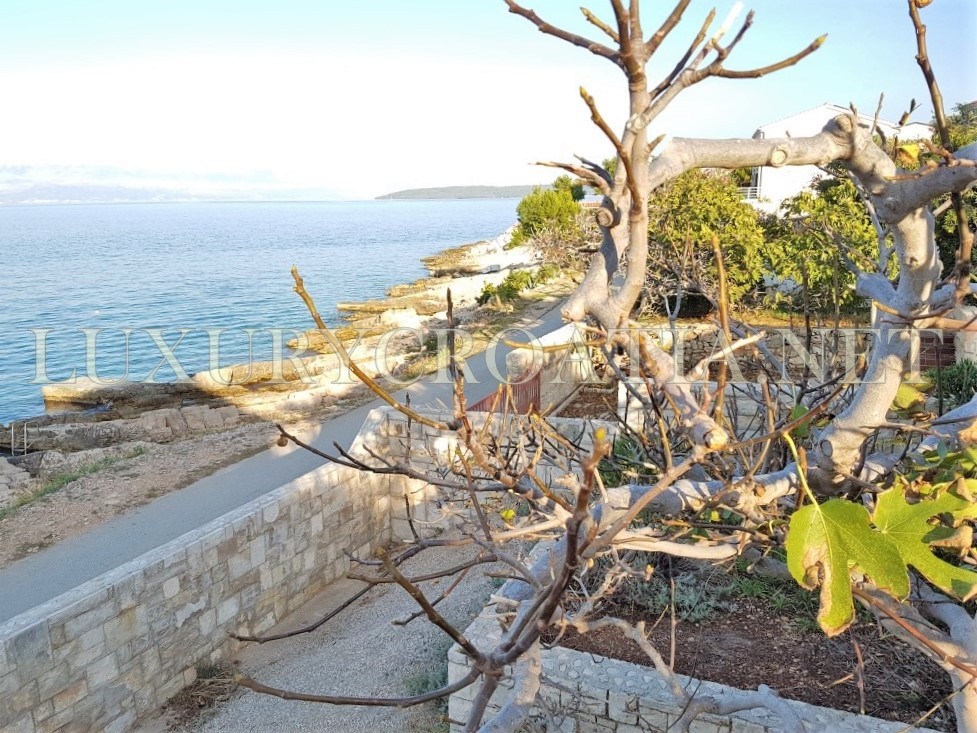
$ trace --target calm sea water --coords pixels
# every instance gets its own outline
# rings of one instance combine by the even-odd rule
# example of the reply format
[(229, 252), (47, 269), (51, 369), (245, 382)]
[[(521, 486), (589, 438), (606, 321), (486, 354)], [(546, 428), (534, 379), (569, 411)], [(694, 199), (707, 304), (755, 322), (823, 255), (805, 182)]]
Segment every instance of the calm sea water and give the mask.
[[(425, 274), (420, 258), (451, 246), (495, 237), (514, 221), (516, 200), (471, 200), (467, 201), (381, 201), (301, 203), (226, 203), (0, 207), (0, 424), (43, 412), (38, 380), (57, 381), (96, 370), (99, 378), (142, 380), (164, 359), (147, 329), (154, 329), (171, 346), (183, 331), (187, 333), (172, 353), (190, 375), (209, 366), (215, 336), (201, 329), (226, 329), (219, 341), (219, 361), (223, 366), (253, 357), (269, 358), (273, 336), (264, 329), (306, 329), (312, 326), (308, 312), (293, 291), (290, 267), (297, 264), (326, 322), (337, 323), (336, 303), (380, 297), (390, 285), (409, 282)], [(157, 381), (172, 381), (177, 372), (164, 362), (154, 376)], [(44, 343), (44, 370), (38, 368), (38, 343)], [(131, 329), (127, 344), (123, 329)]]

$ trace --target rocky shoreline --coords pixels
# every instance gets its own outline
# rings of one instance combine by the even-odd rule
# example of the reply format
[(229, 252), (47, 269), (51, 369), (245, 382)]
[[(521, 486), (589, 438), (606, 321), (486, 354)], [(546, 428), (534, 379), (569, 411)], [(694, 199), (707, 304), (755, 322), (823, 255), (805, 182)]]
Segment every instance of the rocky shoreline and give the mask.
[[(126, 447), (167, 444), (235, 430), (250, 423), (295, 422), (318, 419), (344, 410), (369, 397), (364, 387), (352, 376), (316, 330), (288, 343), (292, 351), (279, 363), (243, 364), (193, 375), (189, 381), (168, 384), (144, 383), (99, 384), (85, 379), (42, 387), (47, 413), (0, 426), (0, 449), (11, 456), (0, 458), (0, 513), (24, 503), (40, 482), (71, 467), (96, 462), (126, 451)], [(413, 361), (430, 349), (429, 334), (447, 325), (445, 307), (447, 289), (451, 290), (457, 324), (478, 320), (478, 298), (486, 285), (498, 286), (511, 272), (539, 267), (537, 252), (526, 246), (507, 249), (512, 229), (491, 240), (452, 248), (423, 260), (430, 274), (414, 283), (392, 286), (384, 299), (338, 305), (345, 325), (334, 330), (359, 367), (376, 379), (399, 374)]]

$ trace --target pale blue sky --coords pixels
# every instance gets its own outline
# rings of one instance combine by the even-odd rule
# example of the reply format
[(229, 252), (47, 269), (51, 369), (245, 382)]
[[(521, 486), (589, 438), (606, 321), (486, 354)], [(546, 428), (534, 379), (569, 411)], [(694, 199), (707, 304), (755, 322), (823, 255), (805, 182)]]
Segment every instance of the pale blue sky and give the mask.
[[(576, 90), (581, 83), (592, 92), (617, 128), (623, 122), (625, 91), (620, 73), (606, 61), (538, 33), (528, 22), (508, 13), (502, 0), (249, 1), (201, 0), (0, 0), (0, 86), (5, 108), (0, 120), (0, 165), (97, 166), (128, 170), (158, 182), (221, 179), (245, 186), (271, 183), (287, 188), (309, 187), (344, 197), (368, 197), (403, 187), (473, 183), (503, 184), (549, 180), (554, 173), (528, 166), (533, 160), (608, 155), (608, 145), (591, 127)], [(827, 101), (873, 111), (879, 92), (886, 92), (885, 117), (896, 118), (912, 97), (929, 102), (915, 59), (914, 37), (904, 0), (755, 0), (756, 23), (727, 66), (734, 68), (766, 63), (797, 51), (821, 33), (829, 33), (825, 47), (796, 67), (757, 81), (710, 80), (678, 99), (656, 128), (673, 135), (749, 136), (757, 126)], [(924, 12), (932, 58), (948, 104), (977, 98), (977, 1), (935, 0)], [(651, 66), (653, 78), (668, 70), (712, 4), (694, 0), (682, 23)], [(537, 0), (529, 4), (547, 19), (582, 32), (593, 33), (570, 0)], [(645, 0), (645, 30), (655, 28), (671, 3)], [(590, 8), (608, 18), (606, 0), (594, 0)], [(932, 113), (927, 103), (915, 118), (926, 122)], [(733, 4), (717, 4), (721, 17)]]

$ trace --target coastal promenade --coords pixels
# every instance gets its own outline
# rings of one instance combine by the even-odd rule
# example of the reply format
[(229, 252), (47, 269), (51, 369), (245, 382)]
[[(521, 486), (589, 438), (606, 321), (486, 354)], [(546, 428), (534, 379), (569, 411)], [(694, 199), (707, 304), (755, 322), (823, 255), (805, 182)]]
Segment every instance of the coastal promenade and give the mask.
[[(289, 443), (286, 447), (275, 446), (216, 472), (180, 490), (169, 493), (136, 510), (17, 562), (0, 572), (0, 622), (7, 620), (184, 534), (320, 466), (322, 459)], [(299, 435), (304, 440), (322, 451), (334, 452), (333, 442), (348, 447), (354, 439), (369, 412), (383, 403), (378, 400), (323, 422), (316, 430)], [(450, 405), (452, 385), (436, 382), (428, 377), (394, 394), (402, 401), (409, 393), (412, 406), (421, 410)], [(466, 359), (472, 378), (466, 386), (466, 395), (471, 403), (493, 392), (498, 384), (484, 352)], [(529, 323), (515, 324), (538, 336), (558, 328), (562, 323), (557, 302), (543, 317)], [(503, 371), (508, 347), (501, 345), (495, 352), (495, 373)]]

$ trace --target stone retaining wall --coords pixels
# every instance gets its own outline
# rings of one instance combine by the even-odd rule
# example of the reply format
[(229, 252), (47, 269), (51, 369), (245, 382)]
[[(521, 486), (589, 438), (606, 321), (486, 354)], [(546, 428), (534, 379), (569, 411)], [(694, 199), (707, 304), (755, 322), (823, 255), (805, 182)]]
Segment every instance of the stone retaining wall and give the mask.
[[(396, 540), (412, 541), (414, 530), (422, 537), (435, 536), (475, 520), (470, 494), (466, 491), (455, 492), (433, 486), (424, 481), (401, 476), (391, 476), (391, 532)], [(463, 472), (455, 454), (459, 441), (456, 433), (424, 425), (391, 411), (387, 414), (383, 428), (390, 454), (403, 456), (409, 440), (411, 465), (417, 470), (445, 474), (452, 462)], [(586, 422), (572, 418), (547, 418), (547, 424), (558, 433), (588, 452), (592, 448), (593, 429), (603, 427), (613, 441), (619, 426), (609, 421), (591, 420)], [(579, 465), (576, 461), (566, 462), (543, 456), (535, 468), (537, 475), (552, 486), (567, 473), (579, 471)], [(497, 425), (491, 430), (494, 435), (503, 436), (509, 433), (513, 418), (474, 412), (468, 415), (474, 430), (480, 430), (488, 419)], [(428, 414), (431, 419), (446, 421), (452, 419), (449, 414)]]
[[(349, 562), (344, 551), (367, 556), (390, 539), (390, 484), (387, 478), (330, 463), (214, 521), (0, 625), (0, 730), (11, 733), (42, 731), (103, 731), (121, 733), (195, 679), (197, 664), (210, 663), (234, 651), (236, 643), (228, 638), (230, 632), (251, 633), (266, 631), (346, 572)], [(364, 429), (373, 450), (385, 452), (384, 414), (375, 410)]]
[[(544, 727), (538, 729), (559, 733), (637, 733), (666, 732), (682, 714), (682, 707), (676, 703), (663, 678), (651, 668), (555, 646), (542, 652), (543, 683), (533, 715)], [(810, 730), (838, 733), (896, 733), (907, 730), (906, 725), (791, 701), (787, 701), (809, 725)], [(702, 715), (691, 726), (696, 733), (775, 733), (784, 729), (780, 718), (765, 710), (758, 709), (739, 712), (727, 717)], [(452, 733), (460, 733), (478, 689), (477, 683), (456, 693), (448, 700)], [(493, 648), (500, 638), (498, 622), (483, 614), (465, 632), (465, 636), (481, 649)], [(455, 645), (449, 652), (449, 684), (459, 680), (469, 672), (471, 660)], [(705, 695), (722, 696), (733, 692), (732, 688), (679, 675), (681, 685)], [(503, 681), (489, 703), (486, 718), (498, 711), (511, 686), (511, 679)], [(914, 732), (938, 733), (928, 728), (911, 727)]]

